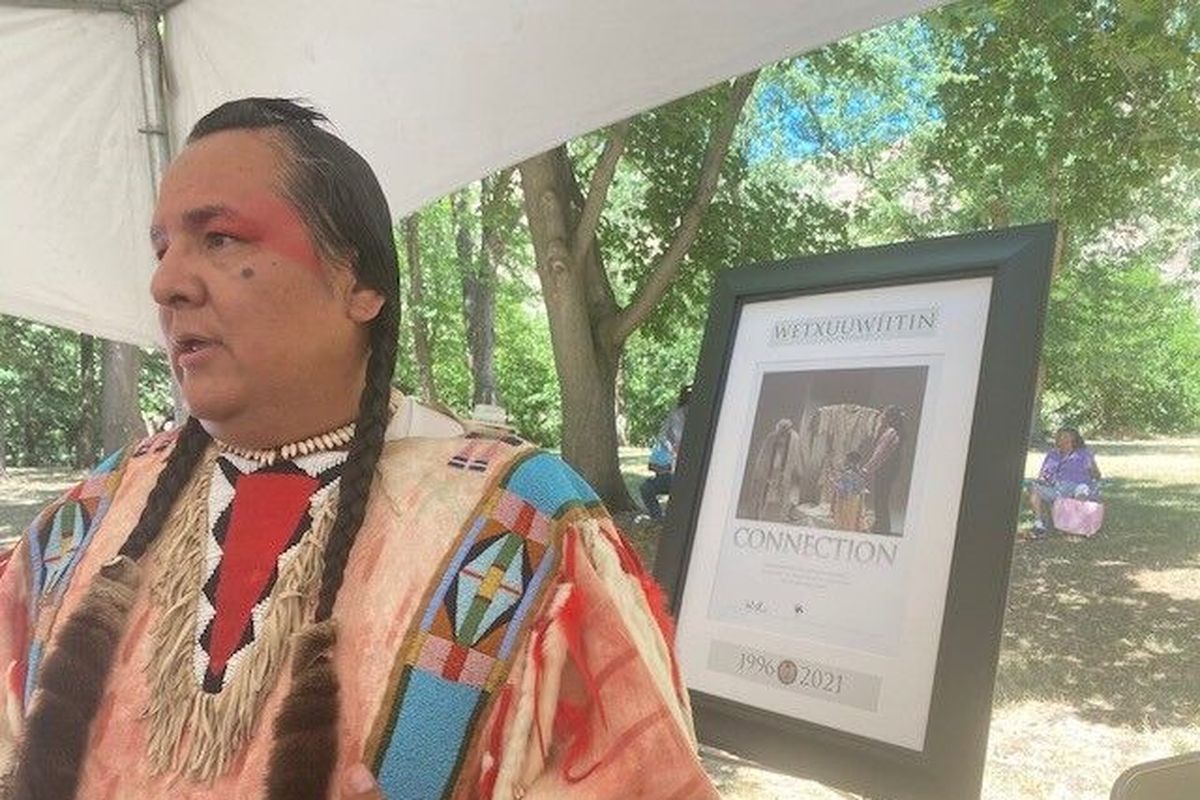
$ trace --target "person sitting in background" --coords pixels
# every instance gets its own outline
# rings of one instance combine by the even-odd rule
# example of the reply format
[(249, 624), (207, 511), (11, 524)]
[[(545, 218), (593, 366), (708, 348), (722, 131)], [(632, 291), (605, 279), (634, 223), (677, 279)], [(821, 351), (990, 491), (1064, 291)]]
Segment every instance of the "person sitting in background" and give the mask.
[(1092, 498), (1098, 494), (1098, 484), (1101, 474), (1092, 451), (1088, 449), (1079, 431), (1072, 427), (1062, 427), (1056, 432), (1055, 445), (1045, 456), (1037, 478), (1026, 483), (1028, 501), (1034, 513), (1035, 520), (1030, 534), (1032, 538), (1041, 538), (1053, 527), (1052, 516), (1054, 501), (1061, 497)]
[(645, 508), (652, 519), (659, 520), (664, 516), (657, 496), (670, 493), (679, 448), (683, 433), (687, 406), (690, 399), (691, 387), (686, 385), (681, 388), (676, 405), (661, 425), (651, 450), (648, 467), (655, 474), (640, 485), (640, 492)]

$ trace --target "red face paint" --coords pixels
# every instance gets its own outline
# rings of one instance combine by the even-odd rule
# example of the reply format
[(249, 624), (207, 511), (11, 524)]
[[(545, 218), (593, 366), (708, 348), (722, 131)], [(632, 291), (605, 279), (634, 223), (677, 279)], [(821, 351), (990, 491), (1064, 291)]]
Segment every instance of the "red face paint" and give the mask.
[[(189, 145), (176, 161), (164, 182), (156, 224), (152, 230), (152, 241), (156, 233), (172, 236), (172, 213), (192, 233), (199, 235), (226, 234), (276, 254), (284, 261), (300, 264), (319, 275), (324, 267), (312, 235), (300, 214), (278, 189), (283, 179), (278, 167), (280, 153), (275, 144), (257, 134), (235, 131), (216, 134)], [(163, 250), (159, 242), (154, 242), (157, 251)]]
[(279, 254), (289, 261), (303, 265), (319, 275), (323, 266), (308, 228), (290, 203), (278, 196), (261, 194), (247, 199), (239, 208), (234, 225), (243, 227), (240, 232), (231, 234), (241, 236), (247, 241), (258, 243), (261, 247)]
[(238, 207), (223, 205), (204, 206), (184, 212), (185, 224), (194, 228), (199, 236), (225, 235), (276, 253), (288, 261), (300, 264), (318, 274), (322, 266), (309, 231), (297, 212), (284, 199), (271, 195), (258, 194), (238, 203)]

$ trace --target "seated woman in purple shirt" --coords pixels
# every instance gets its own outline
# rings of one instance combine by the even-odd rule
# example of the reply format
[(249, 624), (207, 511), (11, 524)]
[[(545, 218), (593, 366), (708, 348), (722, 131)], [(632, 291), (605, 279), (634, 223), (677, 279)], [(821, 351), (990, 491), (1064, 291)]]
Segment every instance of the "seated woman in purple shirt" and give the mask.
[(1043, 536), (1052, 525), (1051, 514), (1054, 501), (1060, 497), (1095, 497), (1098, 493), (1098, 482), (1101, 476), (1092, 451), (1087, 448), (1081, 435), (1076, 428), (1062, 427), (1056, 433), (1056, 445), (1047, 454), (1036, 479), (1026, 482), (1029, 501), (1035, 515), (1033, 537)]

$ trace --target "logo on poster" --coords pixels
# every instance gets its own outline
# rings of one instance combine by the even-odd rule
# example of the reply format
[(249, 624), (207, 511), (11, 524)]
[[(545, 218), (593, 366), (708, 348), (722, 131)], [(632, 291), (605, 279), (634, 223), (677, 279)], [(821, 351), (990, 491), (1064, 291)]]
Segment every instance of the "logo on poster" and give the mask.
[(772, 325), (770, 344), (775, 345), (789, 345), (919, 337), (936, 335), (939, 322), (939, 309), (935, 306), (919, 309), (812, 317), (803, 317), (777, 321)]

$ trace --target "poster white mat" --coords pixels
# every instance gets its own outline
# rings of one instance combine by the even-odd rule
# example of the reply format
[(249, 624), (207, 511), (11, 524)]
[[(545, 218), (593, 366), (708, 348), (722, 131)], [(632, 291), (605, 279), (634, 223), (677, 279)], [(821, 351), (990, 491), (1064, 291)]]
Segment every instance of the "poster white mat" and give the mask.
[[(741, 311), (716, 425), (679, 616), (677, 646), (690, 689), (918, 751), (923, 747), (970, 436), (991, 287), (991, 278), (973, 278), (885, 288), (856, 290), (749, 303)], [(892, 536), (832, 530), (803, 518), (798, 522), (738, 518), (739, 490), (747, 475), (764, 377), (782, 373), (824, 375), (847, 370), (893, 370), (922, 367), (925, 383), (919, 408), (911, 408), (906, 430), (915, 440), (901, 531)]]

